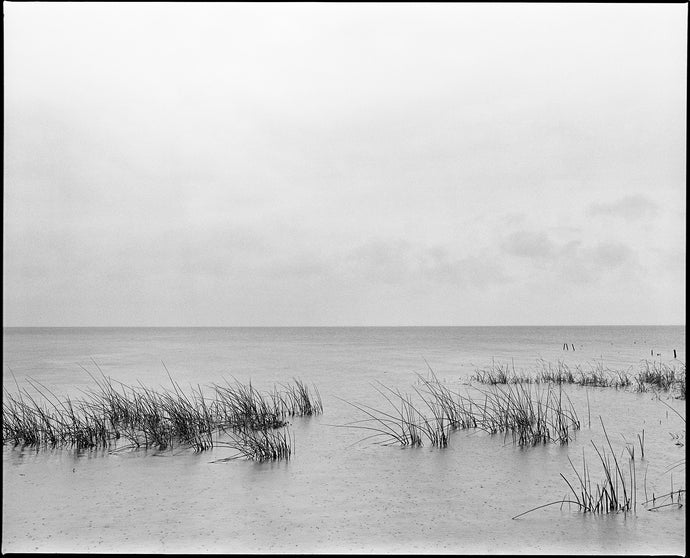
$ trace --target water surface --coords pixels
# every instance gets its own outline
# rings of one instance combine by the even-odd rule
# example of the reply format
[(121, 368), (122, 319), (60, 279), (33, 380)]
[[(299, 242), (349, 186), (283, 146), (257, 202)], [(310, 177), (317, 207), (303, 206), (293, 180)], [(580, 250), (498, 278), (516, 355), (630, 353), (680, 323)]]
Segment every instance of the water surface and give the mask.
[[(513, 521), (514, 515), (564, 496), (568, 489), (560, 474), (574, 478), (568, 459), (581, 464), (583, 454), (596, 465), (591, 443), (604, 444), (602, 420), (616, 450), (621, 452), (645, 430), (645, 460), (637, 459), (639, 499), (684, 484), (684, 469), (667, 470), (684, 457), (684, 448), (675, 444), (672, 434), (685, 434), (685, 423), (653, 394), (610, 389), (566, 388), (584, 425), (570, 444), (518, 448), (508, 439), (468, 430), (453, 432), (449, 448), (396, 448), (361, 441), (363, 432), (339, 426), (364, 417), (345, 401), (387, 406), (371, 385), (377, 382), (409, 392), (429, 365), (441, 380), (457, 391), (471, 390), (468, 381), (475, 368), (497, 359), (528, 370), (540, 359), (588, 366), (597, 361), (614, 368), (635, 370), (645, 358), (670, 363), (685, 360), (685, 327), (546, 327), (426, 328), (80, 328), (4, 329), (3, 384), (11, 392), (33, 377), (59, 394), (77, 396), (94, 385), (88, 373), (98, 370), (124, 383), (166, 387), (170, 383), (163, 364), (183, 387), (236, 378), (265, 390), (296, 377), (319, 386), (325, 414), (291, 423), (296, 449), (291, 461), (260, 464), (242, 461), (210, 463), (227, 455), (222, 447), (198, 455), (188, 451), (124, 453), (20, 450), (3, 448), (3, 551), (152, 552), (305, 552), (684, 554), (685, 515), (676, 509), (596, 516), (553, 505)], [(663, 395), (662, 400), (685, 415), (685, 403)]]

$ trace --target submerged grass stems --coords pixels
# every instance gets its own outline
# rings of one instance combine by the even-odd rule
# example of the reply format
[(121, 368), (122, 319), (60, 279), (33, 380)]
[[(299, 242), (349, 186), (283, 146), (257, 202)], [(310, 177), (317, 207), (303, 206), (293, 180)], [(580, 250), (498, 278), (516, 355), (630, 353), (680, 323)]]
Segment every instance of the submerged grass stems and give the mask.
[(287, 384), (282, 392), (276, 390), (270, 395), (261, 394), (250, 384), (246, 385), (239, 383), (212, 386), (212, 395), (208, 398), (199, 384), (186, 393), (170, 376), (172, 389), (154, 390), (143, 385), (127, 386), (100, 373), (102, 378), (92, 377), (96, 387), (83, 393), (83, 398), (61, 400), (38, 382), (27, 380), (32, 391), (20, 387), (15, 395), (3, 388), (3, 444), (40, 447), (74, 447), (78, 449), (104, 448), (133, 449), (139, 448), (170, 449), (177, 445), (199, 452), (229, 443), (218, 441), (218, 434), (232, 432), (230, 446), (240, 450), (240, 455), (262, 461), (269, 459), (288, 459), (292, 452), (293, 437), (284, 430), (287, 424), (286, 416), (302, 416), (323, 413), (323, 408), (317, 388), (312, 395), (304, 383), (295, 378), (295, 385)]

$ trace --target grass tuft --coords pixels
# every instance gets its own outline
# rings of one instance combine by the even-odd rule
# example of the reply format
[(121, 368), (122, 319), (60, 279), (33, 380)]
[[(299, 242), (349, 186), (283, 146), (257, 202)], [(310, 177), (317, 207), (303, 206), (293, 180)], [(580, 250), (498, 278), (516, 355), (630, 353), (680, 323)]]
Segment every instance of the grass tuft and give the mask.
[(379, 439), (384, 445), (421, 446), (426, 442), (435, 447), (447, 447), (452, 430), (476, 428), (492, 434), (502, 433), (521, 446), (552, 442), (566, 444), (580, 427), (580, 422), (570, 400), (562, 390), (548, 386), (544, 389), (532, 389), (520, 384), (513, 386), (491, 385), (489, 390), (477, 390), (478, 394), (475, 398), (454, 393), (431, 372), (426, 378), (418, 374), (419, 389), (415, 388), (415, 397), (379, 384), (375, 388), (390, 405), (390, 409), (385, 410), (348, 402), (368, 417), (342, 426), (364, 429), (372, 433), (364, 439)]
[(625, 389), (641, 392), (652, 390), (673, 392), (678, 399), (686, 399), (686, 364), (675, 361), (670, 364), (646, 360), (642, 361), (637, 373), (627, 370), (618, 370), (605, 367), (601, 361), (591, 362), (587, 370), (578, 364), (572, 368), (559, 359), (555, 364), (539, 359), (535, 371), (516, 371), (514, 365), (510, 366), (506, 363), (497, 363), (492, 359), (491, 364), (482, 368), (477, 368), (470, 379), (483, 384), (492, 385), (526, 384), (535, 383), (572, 384), (589, 387)]
[[(238, 450), (238, 455), (260, 461), (290, 458), (294, 442), (287, 429), (287, 417), (314, 415), (324, 412), (321, 399), (315, 385), (312, 392), (299, 378), (270, 394), (262, 394), (250, 384), (238, 383), (212, 384), (209, 397), (199, 385), (186, 392), (169, 376), (172, 389), (154, 390), (143, 385), (129, 386), (107, 377), (101, 372), (100, 379), (89, 373), (95, 385), (91, 390), (83, 392), (83, 398), (61, 400), (41, 384), (33, 380), (27, 381), (31, 389), (21, 388), (14, 395), (4, 388), (2, 436), (3, 444), (37, 447), (72, 447), (78, 450), (100, 448), (132, 449), (149, 448), (163, 450), (181, 446), (199, 452), (218, 446), (229, 446)], [(229, 433), (230, 441), (218, 441), (218, 435)]]

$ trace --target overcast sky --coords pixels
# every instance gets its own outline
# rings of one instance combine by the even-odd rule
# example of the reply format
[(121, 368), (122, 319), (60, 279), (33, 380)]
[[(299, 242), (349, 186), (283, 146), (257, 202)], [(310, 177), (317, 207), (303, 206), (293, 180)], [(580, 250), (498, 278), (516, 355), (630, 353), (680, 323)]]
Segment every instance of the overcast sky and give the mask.
[(4, 326), (156, 326), (685, 324), (686, 190), (686, 4), (229, 4), (17, 3), (3, 3), (5, 64), (3, 319)]

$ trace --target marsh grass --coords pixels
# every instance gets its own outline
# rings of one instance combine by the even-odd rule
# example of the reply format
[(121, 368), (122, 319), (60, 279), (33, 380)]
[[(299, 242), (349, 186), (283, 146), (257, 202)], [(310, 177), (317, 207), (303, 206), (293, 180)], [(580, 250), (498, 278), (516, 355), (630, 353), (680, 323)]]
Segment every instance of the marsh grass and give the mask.
[(480, 405), (468, 397), (463, 396), (450, 390), (447, 386), (439, 380), (430, 368), (429, 374), (425, 377), (420, 374), (417, 375), (421, 389), (414, 388), (428, 407), (433, 409), (434, 416), (443, 416), (448, 422), (451, 429), (477, 428), (477, 418), (480, 414)]
[(626, 370), (612, 369), (604, 366), (602, 361), (594, 361), (585, 368), (578, 364), (571, 368), (561, 360), (553, 363), (538, 359), (536, 369), (529, 371), (516, 371), (514, 364), (496, 362), (492, 359), (491, 364), (481, 368), (477, 368), (470, 379), (483, 384), (498, 385), (541, 383), (564, 384), (573, 384), (590, 387), (625, 389), (641, 392), (653, 390), (673, 391), (679, 399), (685, 399), (686, 371), (684, 362), (676, 361), (672, 364), (646, 360), (642, 361), (637, 374), (630, 369)]
[(422, 446), (426, 442), (435, 447), (447, 447), (452, 431), (459, 429), (476, 428), (493, 435), (503, 433), (506, 438), (511, 437), (514, 443), (521, 446), (552, 442), (567, 444), (580, 423), (572, 404), (563, 390), (548, 386), (544, 389), (530, 388), (523, 385), (507, 386), (491, 385), (489, 390), (478, 390), (475, 398), (454, 393), (432, 373), (426, 377), (418, 375), (419, 389), (415, 387), (415, 397), (379, 384), (375, 388), (391, 407), (386, 410), (365, 405), (347, 402), (368, 417), (342, 426), (366, 430), (372, 433), (360, 441), (371, 439), (382, 439), (383, 445)]
[(561, 473), (560, 475), (569, 488), (572, 498), (565, 497), (560, 500), (541, 505), (514, 516), (512, 520), (532, 512), (552, 505), (575, 504), (581, 512), (596, 514), (602, 514), (635, 511), (637, 504), (637, 478), (634, 460), (630, 456), (626, 465), (617, 458), (603, 423), (600, 417), (602, 427), (606, 441), (606, 446), (598, 447), (592, 440), (591, 443), (602, 471), (602, 479), (592, 484), (592, 466), (588, 463), (583, 447), (582, 466), (580, 471), (568, 456), (568, 460), (576, 479), (569, 480)]
[[(588, 462), (583, 449), (581, 470), (577, 468), (568, 456), (568, 461), (576, 478), (570, 480), (561, 473), (560, 475), (568, 487), (571, 496), (566, 495), (563, 499), (541, 505), (514, 516), (514, 520), (533, 511), (555, 505), (572, 504), (577, 506), (578, 510), (586, 513), (599, 514), (636, 512), (638, 504), (638, 488), (634, 449), (626, 443), (625, 450), (628, 454), (627, 464), (623, 459), (623, 453), (617, 457), (601, 417), (599, 417), (606, 443), (598, 446), (592, 440), (591, 443), (601, 469), (601, 477), (598, 482), (592, 483), (592, 467)], [(646, 470), (643, 481), (645, 500), (640, 504), (646, 511), (657, 511), (663, 508), (673, 507), (682, 508), (686, 489), (674, 489), (672, 475), (670, 491), (659, 496), (653, 494), (650, 499), (647, 494)], [(644, 431), (638, 436), (642, 455), (644, 459)], [(675, 464), (667, 472), (675, 468)]]
[[(293, 438), (287, 430), (286, 416), (303, 416), (323, 413), (323, 406), (316, 386), (313, 393), (298, 379), (269, 394), (262, 394), (251, 385), (238, 382), (212, 385), (209, 397), (199, 384), (186, 392), (169, 376), (172, 388), (155, 390), (142, 385), (128, 386), (100, 373), (100, 378), (89, 373), (95, 385), (78, 399), (65, 398), (61, 400), (41, 384), (32, 379), (26, 380), (31, 389), (17, 387), (15, 395), (3, 388), (3, 419), (2, 430), (3, 444), (39, 447), (73, 447), (80, 450), (99, 448), (170, 450), (177, 446), (200, 452), (219, 446), (228, 446), (238, 450), (238, 455), (261, 461), (272, 459), (288, 459), (292, 452)], [(222, 433), (230, 440), (218, 440)]]
[(643, 391), (650, 389), (675, 392), (677, 398), (682, 399), (686, 399), (686, 368), (684, 363), (678, 361), (678, 367), (674, 364), (645, 360), (642, 363), (636, 379), (639, 385), (639, 389)]
[(44, 386), (34, 381), (28, 381), (35, 393), (32, 393), (25, 389), (19, 390), (18, 395), (12, 395), (5, 388), (3, 400), (3, 443), (12, 443), (16, 445), (49, 445), (53, 447), (63, 445), (83, 449), (93, 448), (108, 442), (107, 417), (98, 409), (79, 401), (72, 401), (69, 397), (62, 402)]
[(374, 384), (374, 388), (390, 405), (391, 409), (387, 411), (362, 404), (344, 401), (361, 412), (369, 418), (351, 422), (343, 426), (363, 430), (371, 433), (362, 440), (378, 439), (382, 445), (395, 445), (417, 447), (423, 445), (422, 430), (418, 417), (422, 415), (414, 406), (408, 396), (385, 386), (379, 387)]
[(233, 385), (228, 382), (224, 385), (213, 384), (214, 398), (212, 404), (215, 418), (224, 425), (254, 429), (279, 428), (287, 424), (284, 409), (280, 399), (262, 394), (252, 386), (251, 382), (245, 385), (236, 380)]
[(516, 383), (522, 381), (530, 381), (529, 377), (522, 378), (517, 375), (514, 368), (512, 370), (507, 363), (500, 363), (492, 359), (491, 365), (481, 369), (476, 369), (474, 374), (470, 379), (478, 381), (481, 383), (490, 385)]
[(521, 446), (534, 445), (551, 442), (567, 444), (575, 431), (580, 429), (580, 421), (570, 400), (560, 387), (556, 389), (550, 386), (541, 389), (521, 384), (513, 386), (494, 386), (492, 390), (484, 391), (485, 403), (478, 427), (492, 434), (503, 433), (506, 437), (511, 436), (514, 443)]
[(281, 394), (275, 389), (273, 397), (276, 404), (280, 406), (285, 414), (292, 416), (309, 416), (323, 413), (323, 406), (320, 394), (316, 386), (312, 384), (313, 393), (311, 393), (309, 387), (303, 382), (297, 378), (293, 378), (293, 385), (287, 384), (281, 384), (284, 390)]
[(213, 461), (217, 462), (225, 462), (240, 459), (246, 459), (261, 462), (279, 460), (286, 460), (290, 458), (294, 449), (294, 441), (288, 427), (276, 429), (271, 428), (261, 429), (253, 429), (241, 427), (231, 429), (228, 433), (230, 438), (222, 444), (236, 451), (233, 456)]

